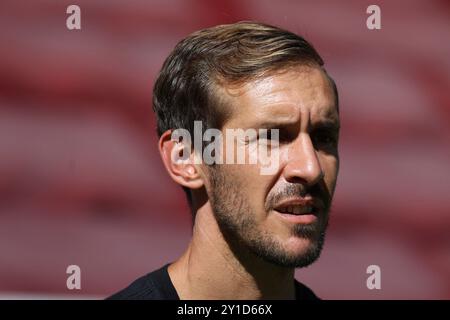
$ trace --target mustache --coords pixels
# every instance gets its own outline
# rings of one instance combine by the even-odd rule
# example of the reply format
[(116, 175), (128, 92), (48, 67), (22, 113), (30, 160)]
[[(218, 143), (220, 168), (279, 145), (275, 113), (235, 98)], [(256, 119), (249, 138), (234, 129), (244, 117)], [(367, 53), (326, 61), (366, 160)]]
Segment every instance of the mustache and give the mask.
[(276, 205), (278, 203), (285, 199), (292, 197), (297, 196), (304, 198), (309, 197), (321, 200), (327, 212), (330, 207), (331, 201), (331, 196), (329, 191), (324, 183), (317, 183), (310, 187), (305, 186), (304, 184), (298, 183), (292, 183), (288, 182), (274, 192), (269, 194), (267, 201), (266, 209), (268, 210), (273, 209)]

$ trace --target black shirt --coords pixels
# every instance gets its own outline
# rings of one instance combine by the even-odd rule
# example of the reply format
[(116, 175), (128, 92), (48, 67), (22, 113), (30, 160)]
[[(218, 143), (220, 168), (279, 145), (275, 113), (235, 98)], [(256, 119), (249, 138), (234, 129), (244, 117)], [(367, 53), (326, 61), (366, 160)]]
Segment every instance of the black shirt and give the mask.
[[(137, 279), (126, 288), (107, 298), (109, 300), (179, 300), (179, 297), (174, 286), (173, 285), (168, 273), (168, 266), (171, 264), (166, 264), (165, 266), (146, 275)], [(306, 286), (294, 279), (295, 283), (296, 300), (319, 300), (319, 298)]]

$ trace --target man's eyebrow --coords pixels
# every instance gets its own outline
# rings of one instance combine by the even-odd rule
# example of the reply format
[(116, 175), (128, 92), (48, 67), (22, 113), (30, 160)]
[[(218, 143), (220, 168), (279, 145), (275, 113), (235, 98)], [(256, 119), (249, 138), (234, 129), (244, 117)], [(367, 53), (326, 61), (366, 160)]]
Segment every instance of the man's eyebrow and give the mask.
[[(254, 123), (253, 127), (255, 128), (274, 129), (286, 126), (294, 125), (298, 124), (298, 121), (280, 120), (267, 120), (269, 121), (257, 122), (259, 123)], [(339, 130), (340, 128), (340, 121), (338, 120), (334, 120), (330, 119), (328, 120), (321, 120), (311, 124), (311, 127), (315, 129), (320, 129)]]
[(253, 125), (254, 128), (267, 129), (274, 129), (286, 126), (298, 124), (298, 121), (282, 120), (269, 120), (267, 121), (259, 122), (255, 122)]
[(322, 120), (315, 123), (313, 123), (311, 127), (315, 129), (321, 129), (336, 130), (336, 131), (340, 129), (340, 121), (338, 120)]

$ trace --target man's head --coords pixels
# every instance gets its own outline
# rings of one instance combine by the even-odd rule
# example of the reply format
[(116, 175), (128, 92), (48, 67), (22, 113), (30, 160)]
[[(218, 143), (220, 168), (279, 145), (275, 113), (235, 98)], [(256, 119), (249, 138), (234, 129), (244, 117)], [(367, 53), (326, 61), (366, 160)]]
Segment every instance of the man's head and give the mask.
[[(338, 172), (339, 162), (337, 146), (339, 129), (338, 100), (336, 87), (323, 68), (323, 61), (311, 45), (299, 36), (272, 26), (249, 22), (218, 26), (196, 32), (179, 43), (164, 64), (154, 88), (154, 108), (157, 115), (161, 154), (169, 173), (188, 193), (192, 207), (199, 206), (202, 201), (208, 201), (221, 231), (227, 240), (269, 262), (288, 267), (301, 267), (311, 264), (319, 255), (323, 242)], [(204, 129), (217, 128), (225, 134), (227, 129), (279, 129), (279, 141), (274, 144), (270, 137), (257, 136), (242, 142), (241, 146), (248, 156), (262, 144), (278, 155), (277, 169), (270, 175), (261, 175), (261, 164), (220, 164), (208, 165), (191, 162), (180, 164), (173, 163), (168, 155), (171, 151), (183, 152), (170, 137), (171, 130), (185, 128), (194, 136), (194, 121), (202, 121)], [(226, 153), (225, 149), (240, 147), (223, 143), (221, 152)], [(191, 158), (202, 157), (194, 151)]]

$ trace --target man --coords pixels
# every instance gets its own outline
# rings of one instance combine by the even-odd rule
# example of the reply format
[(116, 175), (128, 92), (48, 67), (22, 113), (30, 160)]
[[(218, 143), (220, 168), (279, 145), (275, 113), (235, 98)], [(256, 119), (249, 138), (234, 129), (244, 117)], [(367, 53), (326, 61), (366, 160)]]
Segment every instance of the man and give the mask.
[[(137, 280), (128, 287), (109, 298), (116, 299), (318, 299), (311, 290), (294, 279), (294, 269), (308, 266), (319, 257), (323, 244), (339, 168), (338, 145), (339, 122), (337, 89), (324, 69), (322, 59), (311, 45), (299, 36), (272, 26), (251, 22), (241, 22), (236, 24), (222, 25), (196, 32), (180, 42), (164, 63), (154, 88), (154, 108), (157, 117), (160, 155), (169, 174), (186, 192), (193, 215), (193, 234), (187, 249), (179, 259)], [(224, 137), (216, 150), (222, 154), (242, 148), (247, 156), (255, 151), (256, 145), (267, 147), (271, 153), (277, 155), (276, 168), (268, 174), (261, 174), (262, 162), (250, 163), (234, 163), (220, 162), (208, 164), (198, 159), (205, 155), (197, 148), (189, 148), (192, 142), (173, 138), (174, 131), (183, 128), (195, 136), (194, 121), (201, 121), (203, 129), (214, 128), (220, 130)], [(228, 129), (269, 129), (274, 135), (245, 136), (239, 145), (229, 144), (225, 137)], [(173, 160), (184, 152), (183, 161)]]

